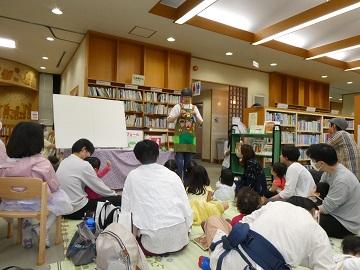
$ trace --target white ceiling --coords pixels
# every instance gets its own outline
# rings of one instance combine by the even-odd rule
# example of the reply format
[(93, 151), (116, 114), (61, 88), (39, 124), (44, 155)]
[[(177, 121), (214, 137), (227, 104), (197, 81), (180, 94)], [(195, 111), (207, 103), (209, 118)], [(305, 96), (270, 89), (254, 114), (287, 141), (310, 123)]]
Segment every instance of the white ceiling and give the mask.
[[(158, 0), (110, 0), (106, 1), (88, 0), (67, 1), (63, 0), (12, 0), (10, 1), (0, 1), (0, 16), (5, 16), (13, 18), (74, 31), (75, 33), (53, 29), (57, 36), (73, 41), (79, 42), (87, 30), (93, 30), (118, 36), (190, 52), (193, 56), (251, 68), (253, 58), (260, 63), (260, 69), (267, 72), (276, 71), (330, 83), (332, 87), (332, 95), (343, 92), (354, 92), (360, 90), (360, 75), (352, 72), (345, 72), (337, 68), (313, 61), (305, 61), (301, 58), (261, 46), (255, 46), (243, 41), (188, 25), (178, 25), (167, 19), (148, 13)], [(17, 48), (13, 50), (0, 47), (0, 57), (11, 59), (32, 66), (40, 71), (39, 67), (45, 65), (48, 73), (61, 73), (67, 63), (77, 47), (77, 43), (57, 40), (50, 42), (44, 39), (51, 34), (47, 27), (0, 18), (0, 36), (14, 39), (17, 43)], [(288, 17), (286, 14), (296, 14), (304, 8), (309, 8), (325, 1), (301, 0), (251, 0), (220, 0), (217, 4), (225, 3), (235, 5), (244, 2), (250, 5), (261, 2), (263, 8), (257, 10), (261, 16), (256, 24), (256, 28), (260, 28), (271, 22)], [(150, 38), (143, 38), (127, 34), (135, 26), (149, 28), (158, 32)], [(59, 16), (49, 12), (56, 5), (63, 10), (64, 14)], [(60, 67), (55, 67), (64, 50), (65, 55)], [(176, 37), (176, 42), (170, 43), (165, 40), (170, 36)], [(224, 54), (228, 51), (232, 51), (234, 55), (230, 57)], [(279, 63), (277, 67), (268, 66), (273, 62)], [(327, 79), (320, 79), (323, 74), (329, 75)], [(48, 56), (50, 60), (42, 60), (41, 56)], [(353, 81), (353, 85), (347, 85), (346, 81)], [(336, 34), (343, 35), (342, 31)], [(323, 31), (328, 31), (326, 26)], [(254, 5), (251, 9), (256, 10)]]

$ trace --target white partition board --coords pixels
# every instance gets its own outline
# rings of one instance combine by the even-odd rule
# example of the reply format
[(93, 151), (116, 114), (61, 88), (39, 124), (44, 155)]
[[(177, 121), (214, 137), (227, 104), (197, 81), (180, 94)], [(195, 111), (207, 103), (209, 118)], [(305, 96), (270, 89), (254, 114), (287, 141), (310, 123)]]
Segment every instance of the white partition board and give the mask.
[(125, 118), (124, 105), (122, 101), (118, 101), (63, 95), (53, 95), (54, 120), (56, 140), (56, 148), (71, 148), (74, 142), (81, 138), (89, 139), (93, 143), (95, 147), (127, 147), (126, 123)]

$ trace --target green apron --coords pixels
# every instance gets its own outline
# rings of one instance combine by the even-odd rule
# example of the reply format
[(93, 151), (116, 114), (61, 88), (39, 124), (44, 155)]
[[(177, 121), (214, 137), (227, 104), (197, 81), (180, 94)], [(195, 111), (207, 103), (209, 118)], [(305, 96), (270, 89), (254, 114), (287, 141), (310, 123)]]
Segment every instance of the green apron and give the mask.
[(194, 106), (190, 109), (184, 109), (183, 104), (180, 104), (181, 110), (185, 110), (187, 112), (180, 115), (177, 120), (175, 126), (175, 131), (173, 139), (174, 143), (174, 152), (187, 152), (196, 153), (196, 123), (195, 119), (193, 115), (193, 110)]

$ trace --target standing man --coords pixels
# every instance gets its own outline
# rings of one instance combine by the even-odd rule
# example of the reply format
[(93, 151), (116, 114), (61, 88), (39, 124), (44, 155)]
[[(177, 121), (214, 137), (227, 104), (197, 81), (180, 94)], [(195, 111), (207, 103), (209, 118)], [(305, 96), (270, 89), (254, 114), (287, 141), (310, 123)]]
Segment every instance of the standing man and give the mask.
[(175, 132), (173, 140), (174, 144), (175, 157), (177, 165), (178, 171), (179, 176), (183, 179), (184, 171), (190, 163), (192, 158), (193, 153), (196, 153), (196, 124), (200, 125), (204, 122), (202, 118), (197, 107), (192, 104), (192, 91), (189, 87), (181, 91), (181, 100), (180, 104), (176, 104), (172, 109), (167, 119), (169, 124), (175, 122)]
[(346, 131), (348, 124), (346, 120), (341, 118), (334, 118), (329, 121), (330, 122), (329, 133), (332, 135), (328, 143), (334, 148), (337, 154), (338, 159), (339, 163), (343, 164), (347, 168), (354, 173), (358, 180), (360, 181), (360, 150), (355, 141), (353, 137)]

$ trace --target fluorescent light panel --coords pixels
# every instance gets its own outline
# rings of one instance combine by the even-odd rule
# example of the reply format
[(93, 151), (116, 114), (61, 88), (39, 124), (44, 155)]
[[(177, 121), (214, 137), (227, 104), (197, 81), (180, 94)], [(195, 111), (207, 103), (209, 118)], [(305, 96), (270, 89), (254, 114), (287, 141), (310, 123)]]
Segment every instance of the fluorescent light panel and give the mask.
[(0, 36), (0, 47), (12, 48), (16, 48), (16, 44), (14, 40), (5, 38), (1, 38)]
[(345, 51), (352, 50), (359, 48), (360, 48), (360, 44), (359, 44), (352, 46), (348, 47), (333, 51), (324, 53), (322, 54), (317, 55), (306, 58), (306, 60), (310, 60), (320, 58), (325, 56), (329, 56), (332, 57), (329, 55), (333, 54), (337, 54)]
[(345, 69), (345, 71), (349, 71), (360, 70), (360, 66), (356, 67), (350, 68), (349, 69)]
[(175, 23), (180, 24), (184, 24), (184, 23), (192, 18), (211, 5), (218, 0), (204, 0), (186, 13), (181, 17), (175, 21)]
[(329, 19), (334, 17), (351, 11), (355, 9), (360, 8), (360, 2), (357, 3), (349, 6), (348, 6), (330, 13), (319, 17), (301, 24), (290, 28), (270, 36), (260, 40), (253, 43), (253, 45), (259, 45), (267, 42), (280, 37), (287, 34), (300, 30), (307, 27), (315, 24)]

